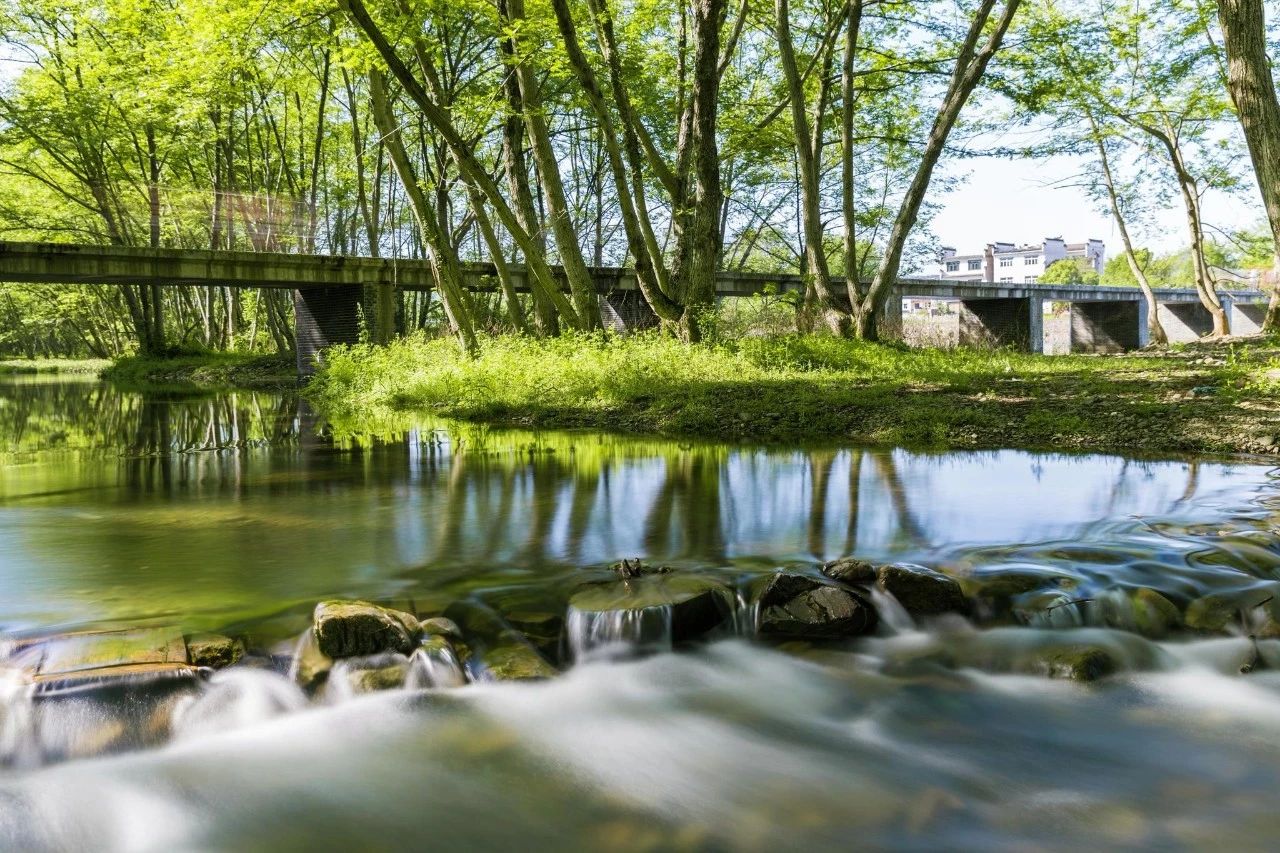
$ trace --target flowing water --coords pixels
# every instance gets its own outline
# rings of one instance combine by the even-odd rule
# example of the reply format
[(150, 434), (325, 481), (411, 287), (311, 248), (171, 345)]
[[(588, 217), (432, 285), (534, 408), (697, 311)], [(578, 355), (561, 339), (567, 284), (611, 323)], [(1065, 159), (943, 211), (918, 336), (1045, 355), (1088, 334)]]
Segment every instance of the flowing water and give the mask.
[[(1145, 460), (1016, 452), (926, 453), (836, 447), (780, 450), (570, 433), (522, 433), (426, 422), (393, 437), (336, 437), (292, 394), (140, 395), (89, 382), (31, 380), (0, 385), (0, 656), (0, 841), (4, 849), (608, 849), (612, 850), (1274, 848), (1280, 824), (1280, 634), (1268, 608), (1280, 581), (1280, 479), (1265, 461)], [(958, 578), (975, 604), (973, 616), (915, 620), (887, 594), (873, 593), (881, 624), (875, 635), (841, 644), (763, 643), (754, 638), (760, 584), (778, 568), (815, 575), (820, 562), (844, 556), (922, 564)], [(315, 602), (329, 598), (365, 598), (429, 617), (462, 605), (483, 613), (564, 671), (552, 680), (507, 684), (465, 667), (446, 644), (380, 660), (339, 660), (318, 694), (294, 683)], [(134, 643), (162, 647), (171, 634), (213, 631), (244, 638), (246, 663), (198, 676), (175, 663), (170, 681), (114, 703), (91, 685), (68, 696), (41, 696), (22, 674), (33, 637), (128, 626)], [(643, 581), (663, 590), (711, 581), (732, 592), (732, 617), (704, 642), (679, 642), (669, 607), (609, 610), (610, 563), (635, 556), (671, 571)], [(1207, 601), (1228, 601), (1231, 612), (1211, 632), (1153, 628), (1133, 601), (1151, 589), (1187, 615)], [(1066, 644), (1100, 650), (1118, 671), (1092, 684), (1046, 677), (1045, 650)], [(368, 692), (361, 685), (394, 669), (406, 687)]]

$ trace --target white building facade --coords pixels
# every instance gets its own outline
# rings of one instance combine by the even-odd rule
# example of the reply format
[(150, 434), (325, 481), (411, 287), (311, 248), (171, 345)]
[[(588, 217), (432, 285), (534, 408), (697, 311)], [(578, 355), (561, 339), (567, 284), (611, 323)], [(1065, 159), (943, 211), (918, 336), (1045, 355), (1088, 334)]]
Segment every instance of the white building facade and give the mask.
[(959, 255), (953, 247), (943, 247), (941, 251), (939, 277), (946, 280), (1005, 283), (1036, 283), (1051, 263), (1065, 259), (1083, 259), (1101, 275), (1105, 262), (1105, 248), (1102, 240), (1090, 239), (1082, 243), (1066, 243), (1062, 238), (1047, 238), (1039, 244), (1016, 245), (1012, 243), (1000, 242), (989, 243), (981, 254)]

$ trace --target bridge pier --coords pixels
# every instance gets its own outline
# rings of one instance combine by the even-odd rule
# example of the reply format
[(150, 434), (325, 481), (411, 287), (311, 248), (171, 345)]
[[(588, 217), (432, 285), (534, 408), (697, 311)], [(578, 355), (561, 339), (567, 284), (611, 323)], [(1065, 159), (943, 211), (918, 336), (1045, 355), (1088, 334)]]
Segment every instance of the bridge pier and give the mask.
[(1251, 335), (1260, 333), (1265, 317), (1267, 307), (1265, 303), (1245, 302), (1240, 301), (1228, 294), (1221, 294), (1224, 309), (1227, 313), (1230, 331), (1232, 335)]
[(396, 288), (388, 284), (376, 284), (360, 287), (335, 286), (294, 290), (296, 358), (299, 377), (310, 377), (322, 360), (321, 352), (324, 348), (339, 344), (355, 344), (364, 340), (385, 344), (395, 336), (400, 321)]
[(1157, 309), (1158, 317), (1170, 343), (1184, 343), (1194, 341), (1213, 331), (1213, 317), (1205, 307), (1197, 301), (1158, 303)]
[(1012, 347), (1023, 351), (1041, 353), (1044, 349), (1043, 314), (1043, 297), (960, 299), (959, 345), (980, 348)]
[(1075, 353), (1116, 353), (1140, 348), (1147, 343), (1147, 307), (1144, 300), (1138, 299), (1131, 301), (1095, 301), (1070, 303), (1070, 352)]
[(619, 333), (623, 333), (658, 327), (660, 322), (640, 290), (615, 290), (600, 296), (600, 306), (601, 316), (604, 327)]

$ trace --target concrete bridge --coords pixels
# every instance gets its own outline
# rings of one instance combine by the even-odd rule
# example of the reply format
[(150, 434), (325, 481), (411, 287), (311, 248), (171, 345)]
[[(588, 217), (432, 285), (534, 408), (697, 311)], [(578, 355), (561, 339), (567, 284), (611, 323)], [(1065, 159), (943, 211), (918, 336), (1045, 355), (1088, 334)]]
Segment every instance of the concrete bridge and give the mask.
[[(55, 284), (144, 284), (280, 288), (294, 292), (299, 372), (310, 373), (320, 350), (327, 345), (358, 341), (362, 316), (366, 330), (387, 313), (376, 308), (397, 291), (433, 289), (429, 263), (417, 260), (10, 242), (0, 242), (0, 282)], [(880, 323), (889, 338), (901, 331), (901, 300), (906, 297), (959, 299), (961, 345), (1006, 346), (1042, 353), (1044, 302), (1070, 304), (1072, 352), (1119, 352), (1147, 345), (1147, 306), (1138, 288), (1096, 286), (1012, 284), (900, 279)], [(623, 268), (592, 268), (606, 322), (621, 330), (652, 325), (656, 321), (639, 292), (633, 271)], [(1212, 330), (1211, 318), (1192, 289), (1157, 289), (1159, 317), (1172, 342), (1192, 340)], [(796, 274), (765, 274), (724, 271), (718, 274), (715, 291), (720, 298), (804, 291), (804, 277)], [(1219, 292), (1234, 334), (1258, 332), (1265, 312), (1265, 294), (1255, 289)], [(464, 264), (465, 286), (475, 291), (498, 291), (496, 271), (490, 263)], [(511, 266), (518, 290), (527, 291), (527, 273), (520, 265)]]

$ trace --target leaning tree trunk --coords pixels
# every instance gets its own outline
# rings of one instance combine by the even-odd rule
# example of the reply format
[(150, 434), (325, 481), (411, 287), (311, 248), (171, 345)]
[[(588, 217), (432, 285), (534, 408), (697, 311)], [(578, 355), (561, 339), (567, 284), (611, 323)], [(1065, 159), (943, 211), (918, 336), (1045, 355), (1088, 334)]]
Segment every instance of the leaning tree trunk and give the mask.
[(1213, 322), (1212, 337), (1222, 337), (1230, 334), (1229, 321), (1216, 291), (1215, 284), (1207, 263), (1204, 250), (1204, 229), (1200, 203), (1199, 189), (1183, 158), (1181, 148), (1177, 141), (1169, 133), (1161, 133), (1157, 138), (1163, 143), (1170, 158), (1183, 199), (1191, 241), (1191, 248), (1196, 289), (1202, 305), (1211, 315)]
[(775, 33), (790, 104), (799, 175), (806, 270), (817, 305), (827, 325), (837, 334), (844, 334), (848, 325), (846, 315), (835, 307), (830, 274), (824, 246), (824, 232), (821, 213), (821, 196), (819, 167), (822, 115), (825, 85), (820, 86), (819, 102), (812, 132), (806, 108), (803, 80), (797, 66), (790, 28), (788, 0), (775, 0)]
[[(559, 169), (559, 163), (550, 140), (540, 89), (533, 70), (527, 61), (517, 60), (514, 71), (519, 87), (525, 122), (535, 163), (539, 172), (543, 194), (562, 267), (567, 278), (575, 309), (589, 329), (601, 326), (598, 300), (594, 283), (585, 263), (570, 212)], [(506, 0), (512, 22), (525, 23), (523, 0)]]
[(1271, 281), (1271, 295), (1263, 329), (1264, 333), (1280, 331), (1280, 106), (1267, 50), (1263, 0), (1217, 0), (1227, 59), (1228, 88), (1240, 119), (1273, 236), (1275, 260)]
[(1169, 341), (1158, 316), (1158, 305), (1152, 288), (1144, 270), (1138, 261), (1121, 207), (1108, 152), (1099, 127), (1092, 113), (1087, 113), (1092, 135), (1097, 148), (1110, 207), (1124, 246), (1125, 256), (1129, 267), (1142, 292), (1148, 308), (1148, 328), (1151, 342), (1165, 346)]
[(961, 110), (980, 81), (990, 60), (997, 51), (1020, 4), (1020, 0), (1006, 0), (1005, 8), (980, 51), (977, 47), (995, 4), (995, 0), (983, 0), (973, 19), (959, 52), (943, 104), (934, 122), (915, 173), (897, 212), (882, 259), (868, 292), (855, 308), (854, 331), (857, 337), (869, 340), (878, 339), (877, 318), (893, 293), (907, 239), (917, 219), (935, 168)]
[[(507, 36), (498, 41), (500, 59), (506, 71), (503, 84), (507, 103), (507, 114), (503, 123), (503, 168), (518, 220), (534, 241), (545, 250), (545, 242), (542, 237), (529, 180), (529, 170), (524, 151), (524, 125), (522, 117), (524, 111), (519, 84), (513, 71), (517, 61), (514, 42)], [(535, 327), (540, 335), (551, 336), (559, 334), (558, 316), (554, 306), (539, 291), (533, 290), (531, 297)], [(511, 19), (506, 0), (498, 0), (498, 13), (504, 24)]]
[(408, 198), (424, 242), (429, 248), (430, 258), (445, 312), (451, 328), (467, 351), (473, 352), (478, 348), (472, 315), (463, 286), (461, 268), (452, 243), (443, 231), (432, 207), (422, 190), (400, 137), (400, 128), (394, 120), (381, 73), (373, 69), (369, 74), (371, 108), (374, 120), (393, 165)]

